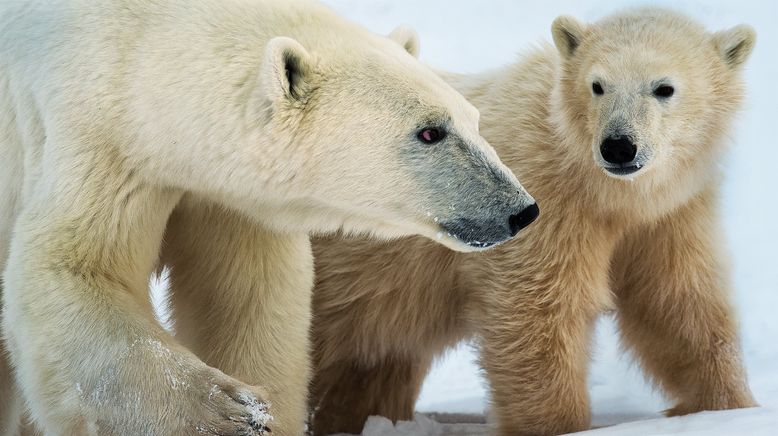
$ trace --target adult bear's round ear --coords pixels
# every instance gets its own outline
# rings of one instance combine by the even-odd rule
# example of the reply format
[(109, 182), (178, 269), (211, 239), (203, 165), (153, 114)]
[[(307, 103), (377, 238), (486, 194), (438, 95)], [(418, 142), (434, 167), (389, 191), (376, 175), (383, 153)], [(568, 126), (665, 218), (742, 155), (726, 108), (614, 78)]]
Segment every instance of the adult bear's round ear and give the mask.
[(267, 43), (265, 56), (262, 68), (262, 82), (264, 91), (269, 99), (273, 101), (283, 99), (301, 101), (307, 96), (310, 87), (308, 81), (312, 72), (312, 68), (310, 55), (304, 47), (294, 39), (286, 37), (275, 37)]
[(572, 57), (582, 40), (586, 30), (586, 25), (580, 22), (576, 19), (570, 16), (560, 16), (554, 20), (551, 28), (553, 40), (560, 54), (566, 59)]
[(405, 49), (408, 53), (417, 58), (419, 57), (420, 45), (418, 34), (413, 28), (406, 26), (399, 26), (392, 31), (388, 36), (388, 37), (396, 42)]
[(756, 43), (756, 31), (749, 25), (742, 24), (729, 29), (717, 32), (713, 36), (713, 42), (717, 51), (724, 61), (732, 68), (739, 68), (749, 57)]

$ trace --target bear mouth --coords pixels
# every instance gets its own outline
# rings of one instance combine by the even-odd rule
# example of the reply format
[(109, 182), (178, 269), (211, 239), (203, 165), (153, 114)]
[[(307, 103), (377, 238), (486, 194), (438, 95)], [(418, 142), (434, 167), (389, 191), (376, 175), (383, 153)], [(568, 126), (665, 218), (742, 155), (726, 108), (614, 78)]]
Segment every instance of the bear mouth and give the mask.
[(622, 176), (631, 175), (636, 173), (644, 167), (641, 165), (625, 165), (627, 166), (609, 167), (604, 167), (605, 170), (610, 173), (617, 176)]
[(465, 243), (467, 246), (480, 249), (485, 249), (499, 244), (499, 242), (488, 242), (474, 241), (470, 241)]
[(443, 235), (477, 251), (484, 250), (507, 241), (513, 237), (505, 231), (506, 235), (503, 235), (503, 230), (496, 225), (492, 232), (486, 231), (482, 228), (484, 226), (467, 219), (462, 219), (440, 224), (444, 232), (437, 233), (440, 239)]

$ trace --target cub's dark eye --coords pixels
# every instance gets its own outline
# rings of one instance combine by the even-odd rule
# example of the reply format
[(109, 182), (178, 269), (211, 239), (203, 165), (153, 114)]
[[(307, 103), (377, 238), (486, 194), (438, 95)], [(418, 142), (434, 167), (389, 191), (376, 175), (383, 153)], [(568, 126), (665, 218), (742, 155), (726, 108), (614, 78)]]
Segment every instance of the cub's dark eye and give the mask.
[(662, 85), (653, 90), (653, 95), (660, 98), (667, 98), (671, 97), (674, 93), (674, 89), (672, 86), (668, 85)]
[(445, 130), (438, 128), (430, 128), (423, 128), (418, 134), (419, 140), (426, 144), (433, 144), (438, 142), (444, 139), (446, 135)]
[(592, 85), (592, 92), (596, 95), (602, 95), (604, 94), (604, 90), (602, 86), (599, 82), (593, 82)]

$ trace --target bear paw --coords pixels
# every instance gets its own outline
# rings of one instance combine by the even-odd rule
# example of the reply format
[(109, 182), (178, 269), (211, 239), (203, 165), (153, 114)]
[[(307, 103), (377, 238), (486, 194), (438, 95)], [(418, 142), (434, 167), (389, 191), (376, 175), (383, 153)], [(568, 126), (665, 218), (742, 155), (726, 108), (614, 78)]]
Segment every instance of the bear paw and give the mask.
[(273, 418), (269, 411), (270, 405), (266, 395), (262, 389), (244, 384), (223, 374), (216, 370), (209, 368), (212, 374), (201, 383), (202, 388), (199, 394), (204, 408), (193, 420), (195, 430), (198, 434), (226, 436), (254, 436), (265, 435), (271, 432), (270, 425)]

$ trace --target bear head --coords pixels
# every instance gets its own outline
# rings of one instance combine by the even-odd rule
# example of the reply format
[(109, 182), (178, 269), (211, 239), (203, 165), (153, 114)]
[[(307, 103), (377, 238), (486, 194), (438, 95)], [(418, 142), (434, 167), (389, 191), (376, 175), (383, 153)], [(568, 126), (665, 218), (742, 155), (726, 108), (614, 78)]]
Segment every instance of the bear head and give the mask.
[(507, 240), (535, 219), (539, 211), (533, 200), (487, 142), (479, 134), (479, 112), (436, 74), (417, 60), (418, 41), (414, 32), (402, 27), (387, 37), (369, 34), (363, 38), (304, 40), (311, 50), (292, 38), (276, 37), (269, 42), (266, 51), (255, 118), (271, 132), (273, 142), (286, 148), (283, 175), (277, 178), (278, 197), (265, 202), (275, 210), (266, 219), (276, 228), (317, 232), (339, 230), (381, 237), (394, 237), (416, 234), (432, 238), (455, 250), (468, 251), (483, 249)]
[(718, 157), (717, 150), (742, 99), (744, 88), (738, 74), (755, 45), (755, 33), (749, 26), (743, 25), (713, 34), (681, 14), (661, 9), (639, 9), (611, 16), (589, 26), (567, 16), (557, 17), (552, 26), (553, 39), (560, 55), (559, 80), (554, 93), (558, 123), (573, 140), (566, 143), (575, 149), (563, 151), (578, 161), (596, 167), (607, 176), (630, 180), (646, 189), (658, 186), (690, 186), (690, 180), (704, 180)]

